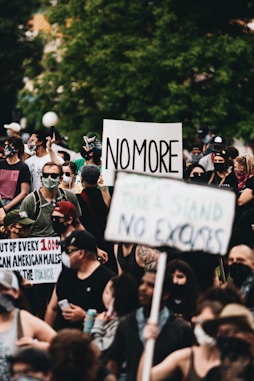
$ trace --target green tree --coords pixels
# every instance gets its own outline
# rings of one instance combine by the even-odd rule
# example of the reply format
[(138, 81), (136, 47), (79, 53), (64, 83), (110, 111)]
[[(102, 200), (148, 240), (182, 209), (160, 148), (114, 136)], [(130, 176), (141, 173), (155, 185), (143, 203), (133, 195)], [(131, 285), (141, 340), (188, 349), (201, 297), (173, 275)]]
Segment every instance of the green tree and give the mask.
[(104, 0), (57, 0), (57, 6), (48, 6), (46, 14), (52, 25), (57, 25), (57, 29), (61, 36), (61, 43), (57, 51), (45, 55), (42, 63), (44, 67), (43, 75), (34, 79), (34, 92), (30, 94), (25, 91), (21, 94), (21, 103), (24, 113), (30, 116), (31, 124), (41, 114), (51, 109), (57, 112), (60, 118), (59, 129), (70, 137), (70, 143), (73, 148), (79, 148), (81, 136), (89, 131), (101, 132), (103, 118), (159, 122), (170, 122), (183, 121), (184, 138), (193, 138), (199, 125), (206, 123), (214, 127), (215, 132), (223, 134), (228, 139), (241, 136), (247, 139), (254, 138), (254, 124), (252, 92), (254, 82), (253, 59), (254, 48), (253, 36), (246, 26), (248, 21), (253, 17), (253, 4), (246, 0), (216, 0), (209, 2), (198, 0), (166, 0), (162, 2), (142, 0), (134, 1), (120, 0), (116, 1)]
[[(0, 131), (3, 124), (19, 118), (20, 116), (16, 108), (18, 91), (23, 87), (23, 80), (24, 74), (23, 63), (25, 59), (29, 60), (30, 70), (30, 74), (34, 76), (38, 74), (38, 62), (41, 58), (42, 46), (37, 39), (33, 40), (29, 40), (25, 33), (28, 31), (28, 21), (32, 15), (32, 11), (38, 7), (39, 0), (14, 0), (10, 1), (4, 0), (0, 0), (0, 47), (1, 45), (0, 62), (1, 71), (0, 80)], [(35, 69), (31, 72), (32, 67)]]

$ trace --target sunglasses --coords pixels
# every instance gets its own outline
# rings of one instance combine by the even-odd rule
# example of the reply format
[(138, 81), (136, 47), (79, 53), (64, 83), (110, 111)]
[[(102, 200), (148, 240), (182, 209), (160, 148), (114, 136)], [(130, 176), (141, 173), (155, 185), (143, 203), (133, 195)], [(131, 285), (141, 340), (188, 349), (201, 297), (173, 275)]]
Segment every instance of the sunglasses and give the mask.
[(65, 174), (68, 178), (69, 176), (70, 178), (71, 174), (70, 172), (64, 172), (64, 176)]
[(60, 177), (60, 174), (52, 173), (53, 174), (47, 173), (42, 173), (42, 177), (44, 178), (48, 178), (49, 176), (54, 179), (58, 179), (56, 178)]

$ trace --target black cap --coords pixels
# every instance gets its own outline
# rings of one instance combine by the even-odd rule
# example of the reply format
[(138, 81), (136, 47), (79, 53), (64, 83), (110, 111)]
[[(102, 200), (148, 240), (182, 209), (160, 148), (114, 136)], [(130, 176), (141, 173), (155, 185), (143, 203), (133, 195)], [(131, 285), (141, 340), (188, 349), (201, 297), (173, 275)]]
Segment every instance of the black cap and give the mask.
[(19, 350), (15, 353), (14, 354), (7, 357), (7, 359), (10, 365), (12, 365), (18, 362), (22, 362), (31, 365), (32, 369), (35, 371), (40, 371), (46, 373), (50, 371), (51, 369), (51, 361), (49, 355), (46, 351), (37, 348), (31, 347), (27, 347), (29, 348), (24, 348)]
[(72, 246), (78, 247), (76, 248), (82, 249), (96, 253), (97, 253), (97, 246), (95, 237), (90, 233), (84, 230), (76, 230), (71, 233), (71, 234), (67, 236), (65, 240), (60, 243), (65, 247)]
[(202, 138), (206, 136), (209, 132), (210, 131), (209, 126), (201, 126), (198, 130), (198, 132), (197, 130), (199, 136)]
[(215, 145), (219, 147), (220, 146), (222, 148), (226, 147), (225, 146), (225, 139), (221, 136), (215, 136), (211, 139), (210, 144), (211, 144)]

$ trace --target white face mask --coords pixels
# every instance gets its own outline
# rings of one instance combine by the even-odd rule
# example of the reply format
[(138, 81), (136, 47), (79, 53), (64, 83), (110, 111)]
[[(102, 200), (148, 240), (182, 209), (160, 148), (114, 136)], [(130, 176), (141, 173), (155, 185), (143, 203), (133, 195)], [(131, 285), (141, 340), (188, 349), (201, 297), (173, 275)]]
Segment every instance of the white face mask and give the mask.
[(200, 325), (196, 325), (194, 329), (194, 334), (199, 345), (203, 345), (212, 346), (216, 344), (215, 339), (210, 336), (206, 334), (202, 327)]
[(67, 176), (64, 174), (62, 178), (62, 181), (67, 184), (71, 184), (72, 178), (71, 176)]
[(69, 255), (68, 255), (64, 252), (62, 252), (62, 255), (61, 257), (62, 263), (66, 266), (64, 267), (71, 268), (70, 258)]

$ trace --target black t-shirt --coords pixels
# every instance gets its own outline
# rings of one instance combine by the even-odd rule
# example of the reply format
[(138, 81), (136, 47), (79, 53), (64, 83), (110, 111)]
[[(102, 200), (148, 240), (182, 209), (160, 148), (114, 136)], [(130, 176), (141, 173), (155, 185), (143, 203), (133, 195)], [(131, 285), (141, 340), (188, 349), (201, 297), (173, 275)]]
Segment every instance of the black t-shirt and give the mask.
[[(115, 274), (109, 269), (103, 265), (101, 265), (87, 278), (82, 280), (77, 277), (77, 271), (73, 269), (68, 269), (64, 266), (57, 282), (56, 289), (58, 300), (67, 299), (71, 303), (79, 306), (86, 311), (90, 308), (95, 309), (99, 312), (101, 312), (106, 309), (102, 301), (102, 294), (106, 284)], [(70, 323), (63, 318), (60, 308), (58, 306), (54, 328), (57, 330), (64, 328), (72, 328), (83, 329), (83, 322)]]

